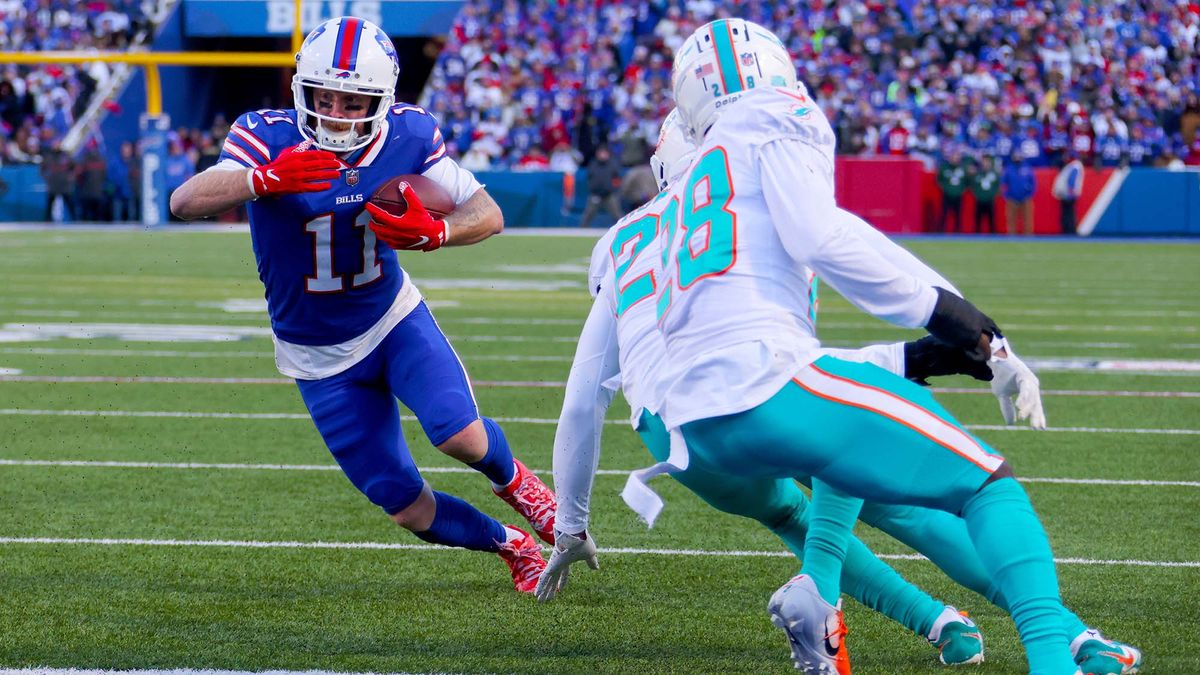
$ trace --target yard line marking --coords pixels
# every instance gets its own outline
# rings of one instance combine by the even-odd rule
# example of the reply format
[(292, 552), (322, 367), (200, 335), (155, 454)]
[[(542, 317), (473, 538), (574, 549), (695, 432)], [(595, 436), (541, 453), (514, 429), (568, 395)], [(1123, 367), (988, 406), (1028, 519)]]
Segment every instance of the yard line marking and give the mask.
[[(464, 552), (464, 549), (428, 544), (413, 544), (393, 542), (367, 542), (206, 540), (114, 538), (4, 537), (0, 537), (0, 544), (99, 545), (254, 548), (381, 550), (405, 550), (451, 552)], [(653, 548), (616, 547), (598, 549), (603, 554), (656, 555), (702, 557), (795, 557), (790, 551), (673, 549)], [(1117, 559), (1056, 558), (1055, 563), (1063, 564), (1162, 567), (1167, 568), (1200, 568), (1200, 561), (1161, 561)], [(917, 554), (877, 554), (881, 559), (896, 560), (925, 560)]]
[[(266, 420), (310, 420), (307, 413), (250, 413), (171, 411), (87, 410), (1, 408), (0, 416), (70, 416), (93, 417), (122, 417)], [(1087, 427), (1050, 427), (1040, 432), (1109, 433), (1157, 434), (1172, 435), (1200, 435), (1200, 429), (1107, 428)], [(544, 425), (557, 425), (559, 419), (523, 417), (492, 417), (498, 422)], [(962, 425), (969, 430), (1000, 431), (1037, 431), (1025, 426), (979, 425)], [(605, 419), (606, 425), (628, 425), (629, 421), (625, 419)], [(414, 416), (402, 415), (401, 421), (417, 421)]]
[[(19, 347), (0, 347), (0, 354), (27, 355), (75, 355), (88, 356), (198, 358), (273, 358), (274, 354), (269, 351), (190, 351), (168, 350), (110, 349), (62, 348)], [(535, 355), (476, 355), (468, 357), (468, 361), (555, 362), (569, 362), (573, 360), (571, 356)]]
[[(335, 464), (316, 464), (222, 463), (130, 461), (108, 460), (60, 460), (6, 459), (0, 458), (0, 466), (111, 468), (131, 468), (197, 470), (329, 471), (338, 472), (341, 468)], [(1036, 477), (1019, 477), (1020, 482), (1051, 484), (1164, 487), (1200, 487), (1200, 481), (1169, 481), (1134, 479), (1103, 479)], [(444, 467), (418, 467), (422, 473), (452, 474), (477, 474), (475, 469), (463, 466)], [(609, 469), (599, 469), (595, 474), (607, 476), (628, 476), (633, 470)], [(535, 469), (533, 473), (548, 474), (550, 469)]]
[[(53, 376), (23, 375), (18, 372), (9, 374), (0, 369), (0, 382), (17, 383), (111, 383), (144, 384), (283, 385), (293, 384), (294, 380), (278, 377), (248, 378), (235, 378), (159, 376)], [(1182, 391), (1079, 390), (1042, 390), (1042, 396), (1141, 397), (1148, 398), (1200, 398), (1200, 392)], [(516, 388), (564, 388), (566, 381), (544, 380), (473, 380), (472, 384), (477, 387)], [(988, 388), (949, 388), (933, 387), (930, 391), (943, 394), (993, 395)]]

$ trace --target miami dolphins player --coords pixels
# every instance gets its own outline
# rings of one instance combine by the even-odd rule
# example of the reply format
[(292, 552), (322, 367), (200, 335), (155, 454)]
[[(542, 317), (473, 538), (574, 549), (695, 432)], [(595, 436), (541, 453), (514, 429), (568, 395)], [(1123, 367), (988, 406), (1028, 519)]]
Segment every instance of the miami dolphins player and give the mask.
[[(502, 230), (501, 210), (471, 174), (449, 158), (434, 118), (421, 108), (393, 100), (399, 65), (393, 44), (378, 26), (359, 18), (343, 17), (323, 22), (307, 36), (298, 54), (293, 86), (295, 109), (246, 112), (233, 124), (217, 165), (189, 180), (171, 196), (171, 210), (183, 219), (210, 216), (247, 202), (252, 242), (267, 299), (279, 372), (295, 379), (314, 423), (340, 467), (357, 489), (401, 526), (428, 542), (496, 553), (509, 565), (516, 590), (531, 593), (545, 564), (535, 538), (517, 527), (503, 525), (463, 500), (433, 489), (421, 476), (403, 439), (396, 398), (415, 413), (431, 445), (483, 473), (497, 494), (525, 518), (541, 538), (553, 543), (554, 494), (513, 456), (503, 431), (492, 419), (481, 417), (465, 370), (409, 276), (399, 266), (395, 250), (474, 244)], [(425, 210), (410, 186), (403, 190), (409, 209), (399, 218), (364, 203), (387, 180), (402, 174), (420, 174), (445, 187), (458, 205), (453, 213), (438, 221)]]
[[(659, 275), (659, 238), (646, 239), (648, 220), (660, 216), (666, 204), (662, 194), (611, 228), (594, 248), (588, 287), (597, 296), (581, 337), (570, 376), (555, 445), (555, 483), (559, 499), (555, 550), (536, 592), (539, 599), (551, 599), (566, 582), (570, 564), (582, 560), (597, 565), (595, 544), (586, 531), (592, 479), (598, 462), (601, 422), (613, 392), (603, 384), (617, 380), (634, 411), (633, 424), (657, 460), (667, 459), (669, 439), (661, 421), (643, 402), (655, 398), (664, 346), (654, 324), (653, 281)], [(908, 584), (852, 538), (842, 574), (843, 589), (853, 597), (899, 621), (938, 647), (941, 662), (955, 665), (982, 661), (982, 644), (975, 625)], [(961, 351), (927, 337), (910, 344), (875, 345), (859, 350), (822, 350), (845, 360), (870, 362), (917, 382), (934, 375), (960, 373), (991, 381), (1007, 423), (1027, 417), (1034, 428), (1045, 428), (1037, 379), (1005, 343), (985, 366), (969, 360)], [(1003, 599), (980, 562), (962, 520), (936, 509), (868, 503), (859, 518), (922, 552), (956, 581), (1003, 607)], [(757, 520), (779, 535), (799, 556), (807, 527), (807, 501), (791, 479), (750, 479), (707, 470), (694, 463), (673, 476), (717, 509)], [(1068, 611), (1063, 618), (1079, 661), (1089, 673), (1123, 673), (1119, 658), (1127, 658), (1137, 650), (1103, 638)], [(665, 119), (651, 164), (661, 189), (688, 167), (694, 153), (673, 112)], [(953, 290), (949, 282), (852, 214), (838, 210), (848, 226), (913, 272)], [(613, 262), (621, 262), (619, 275)]]
[[(652, 409), (661, 383), (657, 377), (665, 349), (656, 326), (652, 287), (658, 257), (656, 223), (667, 202), (660, 196), (628, 215), (607, 232), (594, 247), (588, 284), (596, 299), (579, 340), (556, 435), (554, 451), (555, 486), (560, 500), (556, 521), (556, 549), (535, 593), (540, 600), (550, 600), (565, 584), (571, 562), (582, 560), (597, 565), (595, 544), (586, 531), (592, 481), (598, 462), (603, 418), (614, 391), (604, 383), (617, 379), (634, 412), (631, 422), (656, 459), (665, 460), (669, 453), (667, 432)], [(937, 646), (942, 663), (953, 665), (983, 661), (983, 644), (977, 628), (964, 614), (939, 602), (906, 581), (855, 538), (842, 576), (849, 595), (899, 622)], [(808, 524), (808, 500), (791, 478), (754, 479), (726, 475), (694, 464), (674, 477), (717, 509), (756, 520), (778, 535), (799, 556)], [(901, 361), (924, 376), (976, 365), (948, 346), (938, 345), (930, 338), (917, 345), (881, 345), (853, 357)], [(673, 113), (666, 120), (651, 165), (664, 189), (669, 165), (682, 170), (690, 153)]]
[(796, 82), (794, 65), (779, 39), (761, 26), (739, 20), (718, 20), (696, 30), (676, 52), (672, 84), (681, 118), (697, 145), (697, 157), (670, 191), (663, 226), (663, 280), (657, 291), (658, 322), (666, 343), (666, 386), (659, 411), (667, 428), (682, 436), (683, 456), (670, 458), (673, 466), (686, 469), (689, 456), (731, 474), (753, 476), (812, 476), (813, 503), (802, 572), (775, 592), (768, 607), (772, 620), (788, 634), (797, 666), (808, 672), (848, 672), (830, 653), (830, 636), (844, 631), (837, 603), (847, 539), (864, 500), (937, 508), (963, 517), (975, 550), (1012, 614), (1034, 675), (1070, 675), (1081, 672), (1071, 653), (1050, 546), (1038, 518), (1004, 458), (967, 431), (924, 389), (873, 364), (851, 362), (821, 353), (808, 307), (809, 269), (862, 310), (902, 326), (919, 328), (983, 361), (991, 357), (991, 342), (1003, 336), (993, 321), (964, 299), (901, 268), (842, 224), (833, 195), (833, 134), (827, 119)]

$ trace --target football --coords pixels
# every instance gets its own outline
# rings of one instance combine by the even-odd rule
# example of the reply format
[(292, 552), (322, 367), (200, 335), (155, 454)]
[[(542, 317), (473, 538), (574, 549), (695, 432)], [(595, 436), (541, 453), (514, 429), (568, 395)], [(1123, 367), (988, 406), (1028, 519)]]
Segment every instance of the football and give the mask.
[(409, 183), (428, 212), (435, 218), (442, 218), (452, 212), (456, 206), (454, 200), (446, 189), (429, 178), (415, 174), (408, 174), (392, 178), (376, 190), (370, 199), (371, 203), (393, 215), (402, 215), (409, 208), (399, 188), (401, 181)]

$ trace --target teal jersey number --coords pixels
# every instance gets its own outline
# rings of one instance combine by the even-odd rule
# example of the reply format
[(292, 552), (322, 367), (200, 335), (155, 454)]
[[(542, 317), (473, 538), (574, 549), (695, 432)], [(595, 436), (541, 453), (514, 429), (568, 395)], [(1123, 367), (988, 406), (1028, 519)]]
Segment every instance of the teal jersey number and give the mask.
[[(687, 289), (701, 279), (722, 274), (730, 269), (736, 261), (736, 214), (727, 208), (734, 195), (727, 153), (723, 147), (717, 146), (709, 151), (698, 160), (684, 189), (682, 208), (674, 198), (660, 219), (663, 235), (662, 263), (665, 270), (674, 262), (676, 283), (681, 291)], [(669, 285), (660, 292), (657, 309), (660, 321), (668, 309), (671, 301), (672, 289)], [(679, 225), (682, 244), (671, 261), (670, 252)], [(704, 232), (705, 239), (702, 248), (694, 250), (692, 239), (699, 232)]]
[[(678, 265), (678, 284), (681, 290), (685, 290), (704, 277), (718, 275), (728, 270), (736, 261), (736, 215), (727, 208), (734, 195), (726, 150), (719, 146), (706, 153), (698, 162), (684, 191), (682, 230), (683, 243), (676, 257)], [(703, 247), (693, 251), (692, 236), (702, 231), (706, 234)]]
[[(610, 251), (615, 268), (617, 306), (616, 314), (619, 318), (633, 305), (655, 294), (655, 281), (652, 272), (646, 272), (627, 282), (623, 278), (635, 260), (657, 235), (659, 216), (652, 214), (647, 214), (628, 223), (618, 230), (611, 247)], [(624, 251), (632, 246), (627, 258), (621, 262)]]

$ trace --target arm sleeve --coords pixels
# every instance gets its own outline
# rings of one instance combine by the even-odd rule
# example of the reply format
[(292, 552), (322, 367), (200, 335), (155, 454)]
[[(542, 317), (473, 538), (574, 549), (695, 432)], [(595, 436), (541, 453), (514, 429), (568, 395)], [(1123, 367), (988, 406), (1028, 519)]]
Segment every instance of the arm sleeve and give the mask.
[(618, 351), (615, 318), (612, 313), (610, 300), (602, 292), (594, 302), (581, 334), (566, 386), (564, 402), (555, 437), (553, 452), (553, 474), (558, 503), (555, 526), (558, 530), (574, 534), (585, 530), (588, 524), (589, 506), (594, 477), (599, 461), (601, 436), (606, 413), (615, 392), (604, 387), (603, 383), (619, 373)]
[(931, 315), (938, 296), (933, 286), (898, 267), (865, 242), (851, 229), (845, 226), (834, 198), (832, 185), (803, 159), (810, 151), (803, 142), (783, 138), (760, 148), (759, 167), (762, 187), (771, 218), (786, 251), (799, 265), (807, 265), (824, 281), (863, 311), (898, 325), (908, 327), (924, 327)]
[(858, 349), (823, 348), (821, 353), (846, 361), (862, 363), (871, 363), (902, 377), (905, 376), (904, 342), (899, 343), (871, 345)]
[(946, 279), (906, 249), (896, 243), (858, 216), (843, 209), (839, 209), (843, 215), (845, 226), (856, 234), (862, 241), (903, 271), (933, 286), (940, 286), (962, 297), (962, 293)]

